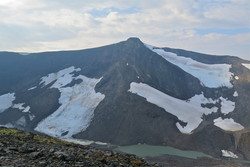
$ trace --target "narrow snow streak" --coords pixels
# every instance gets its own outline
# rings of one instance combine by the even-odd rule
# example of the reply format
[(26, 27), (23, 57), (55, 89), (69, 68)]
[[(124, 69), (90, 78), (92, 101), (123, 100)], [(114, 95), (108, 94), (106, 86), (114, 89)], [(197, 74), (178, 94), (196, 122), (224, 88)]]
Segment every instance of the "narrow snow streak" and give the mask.
[[(94, 79), (88, 78), (80, 74), (78, 77), (73, 77), (73, 74), (68, 74), (79, 69), (69, 68), (67, 70), (62, 70), (63, 75), (57, 75), (61, 77), (56, 77), (56, 80), (50, 78), (43, 81), (47, 83), (54, 81), (57, 81), (50, 88), (58, 88), (61, 93), (59, 100), (59, 102), (61, 105), (55, 112), (40, 122), (35, 129), (40, 132), (47, 134), (51, 136), (62, 138), (69, 138), (73, 135), (82, 131), (86, 130), (90, 123), (94, 115), (94, 111), (98, 104), (106, 97), (103, 94), (95, 92), (95, 86), (102, 78), (98, 79)], [(72, 87), (63, 87), (72, 81), (74, 79), (80, 79), (83, 81), (79, 84), (75, 85)], [(57, 76), (54, 74), (49, 74), (49, 76)]]
[(214, 119), (214, 125), (224, 130), (229, 131), (238, 131), (244, 129), (244, 127), (240, 124), (235, 122), (232, 118), (228, 119), (229, 118), (223, 119), (220, 117), (216, 119)]
[(6, 93), (8, 94), (1, 95), (0, 98), (0, 113), (4, 112), (5, 110), (12, 106), (13, 102), (15, 99), (15, 93)]
[(190, 58), (183, 57), (171, 52), (167, 52), (162, 49), (156, 48), (152, 46), (145, 44), (145, 46), (152, 50), (154, 52), (161, 56), (166, 60), (176, 65), (188, 73), (199, 79), (201, 83), (207, 87), (212, 88), (216, 88), (221, 86), (232, 87), (234, 86), (230, 83), (233, 74), (229, 70), (231, 67), (231, 65), (225, 64), (212, 64), (214, 65), (201, 63)]
[(33, 87), (32, 87), (27, 90), (29, 91), (37, 88), (37, 86)]
[(250, 64), (248, 64), (242, 63), (242, 65), (250, 70)]
[(205, 115), (209, 114), (213, 112), (217, 112), (217, 108), (215, 107), (211, 109), (201, 107), (201, 104), (211, 103), (215, 102), (210, 99), (205, 98), (203, 94), (199, 95), (196, 95), (187, 101), (182, 100), (175, 98), (163, 93), (156, 89), (149, 86), (149, 85), (143, 83), (139, 83), (131, 82), (129, 91), (145, 98), (149, 102), (154, 104), (164, 109), (165, 109), (165, 111), (170, 113), (178, 117), (178, 119), (188, 124), (184, 127), (182, 127), (178, 122), (176, 125), (179, 130), (183, 133), (187, 133), (188, 134), (192, 133), (193, 130), (197, 128), (202, 121), (202, 115), (205, 114)]

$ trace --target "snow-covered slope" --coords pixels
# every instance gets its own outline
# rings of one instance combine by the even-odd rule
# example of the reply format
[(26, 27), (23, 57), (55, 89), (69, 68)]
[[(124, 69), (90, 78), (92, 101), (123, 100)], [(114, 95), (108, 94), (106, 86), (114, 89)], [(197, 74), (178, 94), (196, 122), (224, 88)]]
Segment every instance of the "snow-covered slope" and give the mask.
[(232, 85), (230, 81), (233, 75), (229, 70), (231, 67), (231, 65), (225, 64), (212, 64), (214, 65), (201, 63), (190, 58), (188, 58), (176, 55), (175, 53), (167, 52), (162, 49), (157, 48), (150, 45), (145, 44), (147, 47), (156, 53), (161, 56), (166, 60), (176, 65), (188, 73), (189, 73), (200, 80), (202, 84), (206, 86), (206, 87), (215, 88), (222, 86), (232, 87)]
[(214, 102), (210, 99), (205, 98), (201, 93), (201, 95), (197, 95), (187, 101), (182, 100), (172, 97), (157, 90), (153, 88), (146, 84), (134, 82), (130, 84), (130, 88), (129, 91), (145, 98), (146, 98), (147, 101), (165, 109), (168, 112), (178, 117), (178, 119), (186, 123), (187, 123), (187, 125), (183, 127), (178, 123), (176, 125), (179, 130), (184, 133), (192, 133), (193, 130), (197, 128), (202, 121), (202, 118), (201, 118), (203, 114), (209, 114), (218, 110), (215, 107), (211, 109), (201, 107), (201, 104), (212, 103)]
[[(102, 79), (94, 79), (88, 78), (82, 75), (75, 77), (71, 73), (75, 71), (79, 71), (81, 69), (75, 69), (74, 66), (66, 69), (62, 70), (57, 73), (53, 74), (49, 74), (47, 77), (43, 77), (41, 83), (48, 84), (54, 81), (56, 82), (50, 88), (58, 88), (61, 93), (59, 100), (59, 102), (61, 105), (55, 112), (43, 120), (39, 123), (35, 130), (55, 137), (68, 138), (75, 134), (85, 130), (89, 125), (94, 115), (94, 111), (98, 104), (103, 100), (105, 96), (103, 94), (95, 92), (95, 85)], [(79, 79), (83, 81), (79, 84), (77, 84), (72, 87), (63, 87), (72, 82), (73, 79)]]
[(44, 87), (45, 86), (55, 81), (57, 81), (50, 87), (53, 88), (59, 88), (64, 86), (68, 84), (72, 81), (73, 77), (73, 74), (70, 73), (76, 72), (81, 70), (79, 69), (80, 68), (76, 69), (74, 69), (76, 68), (72, 66), (72, 67), (67, 68), (59, 71), (57, 73), (53, 73), (49, 74), (46, 76), (41, 78), (41, 80), (40, 85), (41, 83)]
[[(129, 91), (145, 98), (147, 101), (165, 109), (168, 112), (178, 117), (178, 119), (186, 123), (186, 126), (181, 126), (180, 123), (175, 124), (179, 130), (183, 133), (189, 134), (199, 126), (203, 119), (202, 118), (203, 114), (207, 115), (217, 111), (219, 109), (216, 107), (210, 108), (212, 109), (202, 107), (202, 104), (205, 105), (209, 103), (217, 103), (211, 99), (205, 98), (203, 94), (197, 95), (193, 97), (186, 101), (175, 98), (163, 93), (156, 89), (146, 84), (142, 83), (131, 82)], [(215, 120), (215, 125), (225, 130), (234, 131), (240, 130), (244, 128), (241, 124), (236, 123), (231, 119), (220, 120), (219, 118)], [(234, 103), (221, 97), (220, 96), (221, 106), (221, 112), (225, 114), (234, 111)]]
[(13, 93), (6, 93), (8, 94), (1, 95), (0, 98), (0, 113), (4, 111), (13, 105), (12, 104), (12, 103), (15, 99), (15, 94)]

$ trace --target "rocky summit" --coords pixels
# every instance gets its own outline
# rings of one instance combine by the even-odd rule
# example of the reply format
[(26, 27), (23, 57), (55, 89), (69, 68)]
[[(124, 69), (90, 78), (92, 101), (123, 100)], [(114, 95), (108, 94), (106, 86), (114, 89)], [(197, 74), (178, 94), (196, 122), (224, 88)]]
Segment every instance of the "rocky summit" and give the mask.
[(96, 48), (74, 51), (64, 51), (23, 54), (11, 52), (0, 52), (0, 125), (5, 127), (16, 128), (29, 132), (42, 133), (59, 139), (84, 139), (119, 145), (134, 145), (139, 143), (151, 145), (168, 146), (184, 150), (192, 150), (204, 153), (217, 158), (229, 158), (250, 160), (250, 61), (233, 56), (221, 56), (198, 53), (186, 50), (152, 46), (144, 43), (139, 38), (131, 38), (118, 43)]

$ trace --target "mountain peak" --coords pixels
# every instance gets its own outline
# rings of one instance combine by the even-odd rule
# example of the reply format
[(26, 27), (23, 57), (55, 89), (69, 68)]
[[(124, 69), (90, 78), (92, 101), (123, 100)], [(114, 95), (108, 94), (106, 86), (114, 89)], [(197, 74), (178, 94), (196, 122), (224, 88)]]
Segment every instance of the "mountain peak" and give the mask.
[(127, 39), (127, 41), (136, 42), (141, 42), (139, 43), (143, 42), (137, 37), (131, 37)]

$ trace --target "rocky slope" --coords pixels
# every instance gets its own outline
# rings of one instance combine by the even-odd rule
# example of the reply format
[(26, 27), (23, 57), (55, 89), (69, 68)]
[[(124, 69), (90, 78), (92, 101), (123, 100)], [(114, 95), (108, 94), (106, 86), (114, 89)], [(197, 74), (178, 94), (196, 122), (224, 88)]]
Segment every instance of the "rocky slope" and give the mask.
[(116, 153), (110, 151), (106, 151), (93, 148), (86, 146), (79, 145), (67, 142), (46, 136), (28, 133), (26, 133), (13, 129), (0, 128), (0, 166), (4, 166), (29, 167), (67, 167), (71, 166), (102, 167), (128, 166), (126, 167), (138, 166), (142, 166), (147, 167), (152, 166), (156, 166), (158, 165), (148, 164), (142, 159), (135, 156), (131, 155)]

